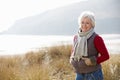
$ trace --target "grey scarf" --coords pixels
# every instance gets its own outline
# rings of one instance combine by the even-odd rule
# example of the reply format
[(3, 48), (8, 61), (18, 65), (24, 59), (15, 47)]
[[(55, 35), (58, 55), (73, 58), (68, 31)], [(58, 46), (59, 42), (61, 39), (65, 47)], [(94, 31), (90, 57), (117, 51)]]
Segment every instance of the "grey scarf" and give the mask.
[(78, 34), (78, 39), (76, 43), (75, 42), (74, 51), (75, 49), (74, 54), (74, 58), (75, 60), (79, 60), (79, 59), (83, 57), (81, 56), (88, 56), (87, 49), (87, 39), (91, 37), (94, 32), (94, 28), (92, 28), (88, 31), (87, 32), (83, 32), (79, 31)]

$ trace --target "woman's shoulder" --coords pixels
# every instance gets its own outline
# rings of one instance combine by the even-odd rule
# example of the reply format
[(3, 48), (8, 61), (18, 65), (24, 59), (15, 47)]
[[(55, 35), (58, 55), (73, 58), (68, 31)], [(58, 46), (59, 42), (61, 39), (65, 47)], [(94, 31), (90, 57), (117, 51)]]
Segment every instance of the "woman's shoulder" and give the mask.
[(73, 43), (75, 44), (78, 40), (78, 34), (74, 34), (76, 35), (73, 35)]
[(78, 38), (78, 35), (76, 33), (73, 37), (73, 41), (76, 42), (77, 42)]
[(103, 38), (98, 34), (96, 34), (94, 41), (96, 42), (103, 41)]
[(72, 37), (74, 37), (74, 39), (78, 38), (78, 35), (76, 34)]

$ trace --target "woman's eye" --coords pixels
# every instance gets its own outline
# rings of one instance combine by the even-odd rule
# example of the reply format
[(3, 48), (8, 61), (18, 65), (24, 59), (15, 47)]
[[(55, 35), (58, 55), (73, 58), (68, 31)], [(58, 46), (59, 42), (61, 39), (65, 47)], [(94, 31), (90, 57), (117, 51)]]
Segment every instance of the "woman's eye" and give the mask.
[(85, 24), (90, 24), (88, 22)]
[(81, 22), (81, 24), (89, 24), (89, 22)]
[(81, 24), (84, 24), (84, 22), (81, 22)]

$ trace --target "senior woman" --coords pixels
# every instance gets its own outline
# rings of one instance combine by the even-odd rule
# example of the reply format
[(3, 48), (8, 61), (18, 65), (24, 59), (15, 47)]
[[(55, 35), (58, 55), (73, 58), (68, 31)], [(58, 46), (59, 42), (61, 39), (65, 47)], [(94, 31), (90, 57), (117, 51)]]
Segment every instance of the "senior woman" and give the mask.
[(95, 25), (94, 13), (89, 11), (84, 11), (86, 12), (83, 12), (80, 16), (78, 20), (79, 28), (78, 34), (75, 35), (73, 41), (74, 44), (73, 45), (72, 51), (70, 59), (70, 63), (72, 64), (74, 69), (76, 73), (76, 80), (103, 80), (103, 76), (102, 71), (101, 63), (109, 59), (109, 55), (107, 49), (101, 36), (99, 35), (94, 31)]

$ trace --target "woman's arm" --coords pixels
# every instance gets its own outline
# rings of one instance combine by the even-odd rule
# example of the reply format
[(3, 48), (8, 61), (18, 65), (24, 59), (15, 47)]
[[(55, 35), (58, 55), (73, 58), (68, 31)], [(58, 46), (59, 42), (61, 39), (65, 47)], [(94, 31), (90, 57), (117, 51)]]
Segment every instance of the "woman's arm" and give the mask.
[(78, 36), (76, 35), (74, 35), (72, 48), (71, 53), (71, 55), (74, 51), (74, 48), (76, 43), (78, 39)]
[(71, 64), (72, 59), (74, 56), (74, 47), (77, 41), (77, 37), (78, 39), (77, 35), (74, 35), (72, 48), (71, 51), (70, 62)]
[(99, 55), (96, 59), (98, 64), (99, 64), (107, 60), (108, 58), (109, 60), (109, 54), (103, 40), (99, 35), (97, 35), (94, 40), (94, 42), (95, 46), (98, 51), (100, 55), (100, 57)]

